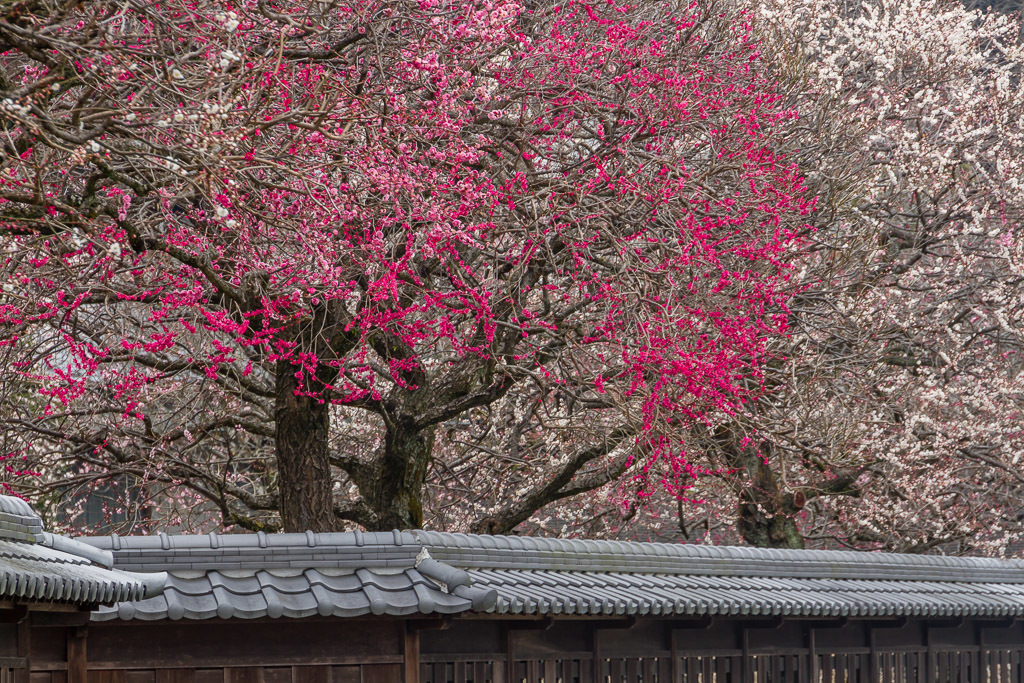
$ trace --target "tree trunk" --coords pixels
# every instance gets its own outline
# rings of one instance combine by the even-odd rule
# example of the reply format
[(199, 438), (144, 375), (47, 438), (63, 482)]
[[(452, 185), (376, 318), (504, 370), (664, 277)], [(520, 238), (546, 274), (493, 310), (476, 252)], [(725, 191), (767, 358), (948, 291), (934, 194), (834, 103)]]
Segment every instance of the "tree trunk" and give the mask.
[(804, 549), (804, 540), (796, 523), (795, 516), (799, 511), (792, 494), (782, 492), (775, 474), (765, 460), (771, 449), (771, 445), (765, 442), (762, 446), (763, 451), (753, 448), (743, 448), (740, 457), (749, 477), (747, 485), (739, 495), (737, 529), (745, 543), (757, 547)]
[(374, 483), (375, 495), (369, 501), (376, 516), (376, 531), (422, 528), (423, 520), (422, 494), (429, 462), (433, 449), (435, 437), (435, 428), (414, 429), (410, 420), (399, 419), (386, 427), (378, 481)]
[[(276, 456), (279, 480), (280, 512), (284, 531), (289, 532), (325, 532), (338, 530), (338, 522), (334, 514), (332, 490), (333, 482), (328, 455), (328, 443), (330, 420), (330, 395), (315, 397), (294, 395), (298, 385), (295, 366), (282, 360), (276, 367), (275, 426)], [(318, 377), (320, 387), (334, 378)]]
[(747, 502), (741, 499), (737, 523), (738, 531), (746, 544), (757, 547), (783, 548), (804, 549), (804, 540), (793, 516), (779, 510), (773, 510), (774, 514), (767, 513), (758, 507), (757, 503), (748, 500), (754, 497), (744, 494), (743, 498), (748, 498)]
[(737, 511), (737, 531), (746, 544), (757, 547), (786, 548), (804, 549), (804, 539), (795, 520), (805, 502), (804, 496), (782, 491), (776, 474), (767, 462), (771, 455), (772, 445), (766, 441), (758, 447), (744, 444), (734, 432), (724, 428), (716, 434), (716, 441), (735, 469), (746, 471), (748, 478), (738, 496)]

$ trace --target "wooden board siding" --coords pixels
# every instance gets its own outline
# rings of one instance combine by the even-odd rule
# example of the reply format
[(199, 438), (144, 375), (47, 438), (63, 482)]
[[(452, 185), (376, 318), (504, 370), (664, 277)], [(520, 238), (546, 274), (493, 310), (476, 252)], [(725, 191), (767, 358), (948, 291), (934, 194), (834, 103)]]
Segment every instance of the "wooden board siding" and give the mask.
[[(171, 669), (90, 671), (88, 679), (89, 683), (401, 683), (401, 665), (322, 666), (264, 667), (193, 668)], [(63, 671), (33, 672), (30, 683), (66, 683), (66, 677)]]
[[(88, 674), (85, 683), (455, 683), (1024, 683), (1024, 623), (1011, 620), (921, 621), (885, 620), (746, 620), (725, 618), (700, 621), (648, 619), (631, 620), (456, 620), (439, 630), (408, 629), (404, 620), (224, 622), (90, 625), (87, 637)], [(65, 639), (68, 630), (51, 628), (31, 641), (39, 646), (29, 683), (69, 683), (67, 663), (54, 656), (55, 644)], [(418, 665), (406, 664), (402, 652), (419, 653)]]

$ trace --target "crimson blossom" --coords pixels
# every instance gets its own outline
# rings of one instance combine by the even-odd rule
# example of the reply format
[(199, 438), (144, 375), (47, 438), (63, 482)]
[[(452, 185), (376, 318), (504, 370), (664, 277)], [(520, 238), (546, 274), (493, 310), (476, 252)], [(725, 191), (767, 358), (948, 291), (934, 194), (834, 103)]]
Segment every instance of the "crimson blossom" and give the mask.
[(122, 503), (188, 526), (187, 508), (217, 511), (225, 524), (257, 529), (330, 530), (348, 522), (376, 530), (421, 526), (423, 488), (439, 429), (458, 432), (498, 401), (514, 399), (518, 416), (549, 436), (552, 476), (528, 483), (498, 508), (480, 511), (479, 530), (505, 531), (551, 502), (604, 484), (630, 466), (638, 492), (684, 495), (701, 467), (676, 434), (679, 426), (733, 412), (759, 390), (768, 341), (785, 333), (789, 265), (814, 204), (786, 150), (796, 116), (764, 69), (746, 17), (709, 4), (404, 0), (348, 2), (178, 0), (157, 4), (132, 0), (70, 4), (30, 0), (3, 7), (0, 191), (0, 319), (4, 452), (40, 476), (16, 481), (36, 495), (102, 482), (128, 482), (133, 492)]

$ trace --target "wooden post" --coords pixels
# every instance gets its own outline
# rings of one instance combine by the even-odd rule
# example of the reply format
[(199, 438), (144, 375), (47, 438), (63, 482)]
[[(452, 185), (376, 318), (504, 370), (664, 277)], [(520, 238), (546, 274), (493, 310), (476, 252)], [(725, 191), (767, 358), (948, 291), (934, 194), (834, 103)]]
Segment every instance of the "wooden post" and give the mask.
[(30, 638), (31, 634), (29, 613), (27, 609), (22, 606), (20, 616), (17, 622), (17, 655), (23, 659), (23, 668), (17, 669), (15, 673), (15, 683), (29, 683), (31, 667), (30, 652), (31, 641)]
[(817, 659), (816, 648), (816, 633), (814, 627), (807, 627), (807, 643), (809, 663), (810, 683), (819, 683), (820, 676), (819, 671), (819, 663)]
[(877, 641), (876, 634), (877, 626), (869, 623), (868, 628), (869, 654), (868, 662), (869, 672), (869, 680), (874, 681), (880, 681), (880, 668), (879, 655), (877, 649)]
[(420, 643), (419, 630), (406, 621), (404, 632), (403, 661), (404, 659), (404, 683), (420, 683)]
[(749, 629), (745, 627), (740, 627), (741, 639), (741, 647), (742, 651), (740, 679), (741, 683), (750, 683), (753, 681), (752, 670), (752, 665), (750, 651)]
[(680, 662), (680, 658), (676, 643), (676, 633), (675, 629), (669, 628), (669, 647), (671, 660), (670, 661), (671, 683), (681, 683), (682, 679)]
[(927, 652), (926, 657), (927, 661), (926, 670), (926, 683), (936, 683), (936, 672), (935, 670), (937, 665), (935, 649), (933, 644), (932, 627), (926, 623), (925, 629), (926, 633), (926, 640)]
[(66, 632), (67, 662), (67, 683), (87, 683), (87, 654), (86, 647), (88, 627), (84, 626), (70, 627)]
[(504, 643), (506, 659), (505, 666), (505, 682), (511, 683), (514, 679), (513, 633), (515, 632), (507, 625), (503, 625), (502, 630), (502, 635), (504, 638)]

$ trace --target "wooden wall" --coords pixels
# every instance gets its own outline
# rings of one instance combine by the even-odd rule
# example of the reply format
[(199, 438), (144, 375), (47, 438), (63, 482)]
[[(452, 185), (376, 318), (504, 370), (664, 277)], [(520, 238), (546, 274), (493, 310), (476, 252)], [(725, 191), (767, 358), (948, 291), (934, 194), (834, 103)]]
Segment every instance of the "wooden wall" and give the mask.
[[(74, 630), (52, 626), (32, 628), (30, 683), (402, 683), (605, 683), (1024, 683), (1024, 624), (1015, 621), (791, 620), (772, 619), (670, 620), (645, 619), (561, 620), (452, 619), (441, 628), (441, 620), (337, 619), (128, 623), (92, 623), (88, 628), (88, 674), (84, 680), (70, 680), (66, 659)], [(417, 665), (405, 667), (405, 651), (412, 652)]]
[[(148, 669), (91, 670), (88, 674), (88, 683), (393, 683), (401, 681), (401, 667), (396, 664), (366, 665), (335, 666), (325, 665), (274, 667), (255, 666), (251, 667), (208, 668)], [(33, 672), (30, 679), (31, 683), (67, 683), (66, 671), (49, 671), (45, 672)]]

